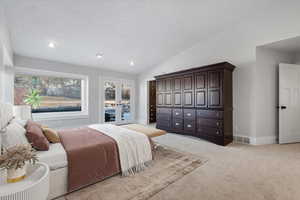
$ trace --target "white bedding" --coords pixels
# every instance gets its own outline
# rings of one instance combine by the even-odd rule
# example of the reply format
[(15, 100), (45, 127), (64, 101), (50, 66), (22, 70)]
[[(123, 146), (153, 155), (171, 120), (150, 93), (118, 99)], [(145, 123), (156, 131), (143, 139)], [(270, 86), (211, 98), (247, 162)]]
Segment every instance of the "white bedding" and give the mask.
[(144, 169), (149, 162), (152, 161), (152, 154), (151, 145), (149, 139), (146, 135), (118, 126), (110, 124), (95, 124), (89, 126), (89, 127), (107, 135), (113, 138), (116, 142), (118, 146), (120, 163), (121, 167), (122, 175), (125, 176), (133, 174), (140, 171)]
[(43, 162), (49, 165), (50, 169), (51, 170), (55, 170), (61, 168), (67, 167), (68, 163), (67, 160), (67, 156), (66, 152), (63, 147), (60, 143), (56, 143), (54, 144), (50, 144), (49, 150), (47, 151), (37, 151), (37, 155), (40, 162)]

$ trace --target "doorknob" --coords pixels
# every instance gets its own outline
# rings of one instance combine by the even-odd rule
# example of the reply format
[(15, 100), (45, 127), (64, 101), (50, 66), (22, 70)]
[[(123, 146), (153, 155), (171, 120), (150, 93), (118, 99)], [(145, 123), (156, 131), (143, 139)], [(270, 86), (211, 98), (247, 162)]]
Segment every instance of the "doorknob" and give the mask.
[(286, 109), (288, 108), (285, 106), (281, 106), (280, 108), (281, 110)]

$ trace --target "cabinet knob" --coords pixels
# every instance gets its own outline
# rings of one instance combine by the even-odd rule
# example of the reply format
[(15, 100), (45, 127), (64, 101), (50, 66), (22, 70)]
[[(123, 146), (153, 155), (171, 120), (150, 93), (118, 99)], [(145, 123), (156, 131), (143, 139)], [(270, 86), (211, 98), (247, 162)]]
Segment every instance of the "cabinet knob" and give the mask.
[(175, 123), (176, 127), (177, 126), (181, 125), (179, 123)]
[(219, 122), (215, 123), (218, 125), (216, 126), (220, 126), (220, 123)]
[(216, 131), (216, 134), (219, 135), (221, 133), (218, 131)]
[(178, 111), (177, 113), (176, 111), (175, 115), (179, 115)]
[(187, 113), (187, 116), (191, 116), (191, 113)]
[(189, 124), (188, 123), (187, 127), (190, 128), (193, 126)]

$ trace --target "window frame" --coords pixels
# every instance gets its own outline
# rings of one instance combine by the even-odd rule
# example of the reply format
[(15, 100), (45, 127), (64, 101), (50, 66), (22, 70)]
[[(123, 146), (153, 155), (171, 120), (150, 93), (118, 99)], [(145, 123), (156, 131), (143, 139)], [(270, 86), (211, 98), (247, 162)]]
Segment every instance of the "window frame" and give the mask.
[(81, 79), (81, 111), (63, 112), (52, 112), (36, 113), (32, 113), (33, 119), (37, 121), (48, 120), (72, 119), (84, 119), (88, 118), (89, 113), (88, 112), (88, 107), (89, 109), (88, 102), (88, 88), (89, 90), (88, 83), (88, 76), (86, 75), (73, 74), (73, 73), (58, 72), (43, 70), (19, 67), (15, 67), (15, 71), (14, 75), (13, 84), (15, 84), (15, 78), (16, 74), (21, 74), (39, 76), (43, 76), (52, 77)]

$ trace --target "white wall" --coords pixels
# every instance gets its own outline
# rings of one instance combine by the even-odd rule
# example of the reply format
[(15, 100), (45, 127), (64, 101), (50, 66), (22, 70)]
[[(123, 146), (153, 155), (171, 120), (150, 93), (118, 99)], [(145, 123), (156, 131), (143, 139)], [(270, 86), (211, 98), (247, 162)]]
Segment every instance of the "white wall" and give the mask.
[[(160, 65), (154, 66), (147, 72), (140, 74), (139, 79), (139, 104), (139, 110), (138, 114), (140, 122), (147, 123), (147, 110), (145, 105), (148, 97), (146, 91), (146, 81), (151, 79), (156, 75), (213, 63), (223, 61), (227, 61), (237, 66), (237, 68), (234, 72), (234, 135), (239, 135), (251, 137), (255, 137), (262, 133), (257, 133), (256, 123), (257, 123), (255, 110), (256, 110), (255, 100), (256, 96), (256, 76), (258, 72), (256, 64), (256, 47), (268, 43), (298, 36), (300, 32), (300, 23), (296, 20), (300, 18), (300, 1), (294, 1), (274, 2), (270, 8), (262, 13), (251, 17), (250, 19), (241, 21), (240, 23), (228, 28), (219, 34), (212, 36), (201, 41), (194, 46), (168, 59)], [(272, 116), (264, 116), (267, 118)]]
[(16, 55), (14, 57), (14, 62), (16, 67), (22, 67), (50, 71), (87, 75), (89, 80), (89, 117), (86, 119), (75, 119), (53, 120), (46, 120), (40, 122), (49, 126), (58, 128), (61, 127), (78, 127), (84, 125), (101, 122), (102, 118), (100, 118), (102, 110), (102, 107), (99, 105), (103, 105), (102, 96), (100, 96), (100, 92), (103, 86), (100, 80), (101, 77), (112, 77), (116, 78), (134, 80), (136, 83), (136, 77), (132, 75), (105, 70), (85, 66), (81, 66), (62, 63), (55, 62), (39, 59), (30, 58)]
[(5, 55), (6, 59), (8, 59), (7, 63), (8, 62), (10, 62), (11, 65), (13, 62), (13, 52), (11, 43), (9, 29), (8, 31), (7, 25), (6, 18), (3, 7), (0, 7), (0, 41), (3, 51)]
[(299, 64), (300, 66), (300, 51), (299, 53), (297, 52), (294, 57), (294, 62), (295, 64)]
[(0, 9), (0, 101), (6, 101), (4, 86), (5, 80), (6, 79), (5, 66), (12, 66), (13, 64), (13, 56), (11, 44), (10, 35), (7, 27), (5, 13), (4, 14), (4, 10), (1, 6)]
[(255, 106), (255, 131), (255, 143), (261, 144), (266, 143), (275, 143), (278, 138), (278, 109), (275, 107), (278, 106), (278, 83), (279, 63), (285, 63), (292, 64), (294, 59), (294, 53), (284, 52), (279, 51), (270, 49), (263, 47), (258, 47), (256, 53), (256, 60), (255, 93)]

